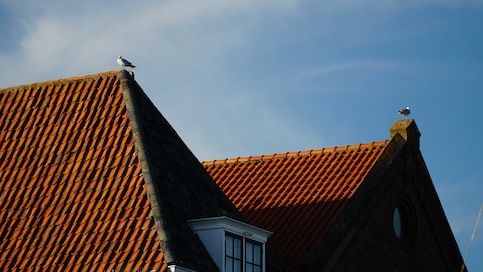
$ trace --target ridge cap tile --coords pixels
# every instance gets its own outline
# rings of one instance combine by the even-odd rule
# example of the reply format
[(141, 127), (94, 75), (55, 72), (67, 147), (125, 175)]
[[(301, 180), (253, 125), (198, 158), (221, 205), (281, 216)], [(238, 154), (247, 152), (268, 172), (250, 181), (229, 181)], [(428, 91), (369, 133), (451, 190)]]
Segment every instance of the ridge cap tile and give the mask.
[(361, 150), (366, 149), (369, 147), (375, 147), (379, 146), (384, 147), (388, 144), (390, 140), (384, 140), (382, 141), (376, 141), (368, 143), (362, 143), (351, 145), (344, 146), (326, 147), (319, 149), (314, 149), (308, 150), (279, 153), (260, 155), (255, 156), (237, 157), (221, 159), (206, 161), (201, 161), (201, 164), (206, 167), (219, 165), (222, 164), (226, 164), (241, 163), (250, 162), (265, 161), (275, 159), (285, 159), (304, 156), (319, 155), (330, 153), (339, 153), (344, 151), (355, 150)]

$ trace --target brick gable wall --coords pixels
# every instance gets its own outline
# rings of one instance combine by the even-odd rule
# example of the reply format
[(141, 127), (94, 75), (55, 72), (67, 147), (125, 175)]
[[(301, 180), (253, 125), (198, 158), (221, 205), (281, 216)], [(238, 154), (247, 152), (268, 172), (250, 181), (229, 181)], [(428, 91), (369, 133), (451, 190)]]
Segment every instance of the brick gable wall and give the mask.
[[(414, 157), (405, 151), (396, 160), (383, 181), (385, 185), (376, 193), (381, 195), (379, 202), (372, 211), (364, 211), (369, 215), (343, 253), (336, 266), (332, 271), (455, 271), (454, 267), (449, 270), (428, 217), (423, 206), (428, 199), (421, 199), (416, 188), (416, 183), (430, 182), (417, 168)], [(394, 233), (393, 224), (393, 211), (397, 204), (404, 200), (410, 204), (411, 214), (410, 226), (412, 230), (409, 241), (399, 240)]]

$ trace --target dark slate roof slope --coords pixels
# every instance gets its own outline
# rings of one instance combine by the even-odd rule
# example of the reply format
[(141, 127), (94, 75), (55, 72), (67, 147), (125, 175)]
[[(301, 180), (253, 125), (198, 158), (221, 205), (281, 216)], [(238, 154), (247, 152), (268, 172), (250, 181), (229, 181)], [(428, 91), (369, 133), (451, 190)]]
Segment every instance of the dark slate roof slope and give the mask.
[(150, 180), (147, 185), (158, 205), (158, 210), (153, 213), (156, 222), (159, 222), (158, 229), (164, 231), (160, 235), (168, 263), (172, 263), (200, 271), (218, 270), (214, 263), (206, 261), (207, 253), (200, 241), (195, 236), (187, 223), (189, 219), (223, 216), (228, 216), (238, 220), (245, 221), (235, 207), (224, 194), (168, 122), (154, 106), (138, 85), (127, 73), (122, 73), (121, 78), (124, 91), (132, 94), (126, 97), (128, 104), (132, 104), (132, 109), (127, 108), (134, 126), (137, 133), (135, 137), (140, 141), (136, 143), (140, 153), (145, 153), (140, 158), (146, 180), (149, 171)]

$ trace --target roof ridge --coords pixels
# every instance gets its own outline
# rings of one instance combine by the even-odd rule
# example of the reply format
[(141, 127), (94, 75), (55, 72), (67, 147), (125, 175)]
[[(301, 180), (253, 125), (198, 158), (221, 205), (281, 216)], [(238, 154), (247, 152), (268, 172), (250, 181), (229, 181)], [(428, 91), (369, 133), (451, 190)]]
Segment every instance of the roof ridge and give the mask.
[(108, 71), (89, 75), (81, 76), (77, 76), (69, 78), (65, 78), (53, 80), (50, 80), (42, 82), (37, 82), (29, 84), (24, 84), (16, 86), (12, 86), (3, 88), (0, 88), (0, 93), (2, 93), (10, 91), (16, 91), (37, 86), (40, 86), (56, 84), (61, 84), (67, 82), (71, 83), (74, 82), (84, 81), (88, 79), (94, 79), (105, 76), (109, 76), (116, 75), (120, 72), (122, 72), (122, 70), (111, 70), (113, 71)]
[(142, 127), (142, 117), (137, 109), (139, 107), (135, 97), (136, 85), (133, 78), (125, 73), (119, 73), (118, 79), (122, 87), (122, 91), (131, 128), (138, 160), (141, 166), (144, 179), (144, 184), (146, 188), (146, 193), (150, 203), (152, 216), (156, 227), (156, 231), (157, 235), (160, 240), (165, 261), (170, 263), (174, 260), (170, 234), (166, 231), (165, 220), (166, 220), (163, 215), (162, 206), (157, 196), (157, 192), (155, 186), (155, 177), (153, 177), (152, 167), (152, 163), (149, 157), (147, 150), (146, 136)]
[(281, 153), (277, 153), (269, 155), (249, 156), (243, 157), (229, 158), (217, 160), (203, 161), (201, 162), (203, 166), (212, 166), (224, 164), (229, 164), (267, 160), (284, 158), (306, 156), (323, 154), (337, 152), (341, 152), (349, 150), (357, 150), (368, 147), (383, 145), (387, 145), (391, 140), (385, 140), (383, 141), (376, 141), (368, 143), (363, 143), (351, 145), (343, 146), (337, 146), (333, 147), (300, 151)]

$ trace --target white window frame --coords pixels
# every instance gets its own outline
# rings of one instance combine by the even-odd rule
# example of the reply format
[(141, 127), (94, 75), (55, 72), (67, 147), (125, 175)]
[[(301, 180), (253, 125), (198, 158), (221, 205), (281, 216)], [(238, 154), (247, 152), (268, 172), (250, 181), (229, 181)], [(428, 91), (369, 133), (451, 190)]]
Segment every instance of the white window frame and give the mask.
[(243, 254), (242, 263), (243, 271), (245, 271), (246, 262), (245, 253), (245, 245), (247, 240), (252, 241), (262, 246), (262, 272), (266, 272), (266, 250), (265, 246), (268, 236), (272, 234), (272, 232), (265, 230), (231, 218), (223, 216), (223, 217), (206, 218), (189, 220), (189, 222), (193, 230), (199, 237), (213, 260), (221, 271), (225, 271), (225, 266), (226, 250), (225, 246), (226, 242), (226, 235), (238, 236), (243, 238)]
[[(249, 238), (240, 236), (227, 231), (225, 233), (225, 271), (231, 271), (235, 272), (237, 271), (260, 272), (264, 271), (264, 247), (262, 243), (253, 240)], [(237, 259), (240, 263), (240, 270), (232, 270), (235, 266), (234, 264)], [(239, 241), (239, 254), (235, 254), (235, 241)], [(249, 248), (249, 244), (252, 244), (251, 258), (247, 254)], [(260, 248), (259, 253), (255, 254), (253, 250), (255, 246)], [(231, 245), (228, 241), (228, 238), (232, 240)], [(232, 262), (228, 263), (228, 259), (232, 259)], [(259, 270), (252, 269), (259, 266)], [(231, 250), (226, 246), (230, 244)], [(257, 255), (258, 255), (258, 258), (253, 258)], [(254, 260), (258, 259), (258, 263)], [(250, 265), (251, 269), (247, 269)], [(228, 269), (229, 265), (232, 268)], [(229, 255), (229, 251), (231, 252)]]

